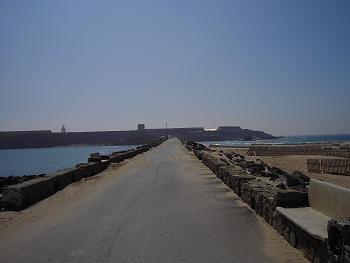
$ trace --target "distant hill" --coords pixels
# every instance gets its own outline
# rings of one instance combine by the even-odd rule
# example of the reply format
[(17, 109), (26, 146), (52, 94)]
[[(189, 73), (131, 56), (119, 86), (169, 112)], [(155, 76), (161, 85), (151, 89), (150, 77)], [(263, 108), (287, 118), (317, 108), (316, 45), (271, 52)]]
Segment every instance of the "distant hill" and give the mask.
[[(16, 131), (0, 132), (0, 149), (33, 148), (61, 146), (78, 145), (133, 145), (144, 144), (166, 135), (166, 129), (144, 129), (144, 126), (140, 125), (138, 130), (120, 131), (107, 131), (85, 132), (78, 132), (56, 133), (49, 130), (33, 131)], [(206, 131), (203, 127), (183, 128), (173, 128), (167, 129), (167, 134), (176, 137), (182, 137), (196, 141), (209, 141), (238, 140), (273, 139), (275, 137), (262, 131), (256, 131), (248, 129), (242, 129), (237, 126), (222, 126), (217, 129)]]

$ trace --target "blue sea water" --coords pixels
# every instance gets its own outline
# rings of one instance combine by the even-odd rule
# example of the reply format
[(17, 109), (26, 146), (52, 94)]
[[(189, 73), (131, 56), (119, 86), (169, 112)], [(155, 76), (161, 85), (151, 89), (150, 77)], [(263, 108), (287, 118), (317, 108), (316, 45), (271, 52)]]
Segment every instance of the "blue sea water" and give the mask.
[(239, 140), (235, 141), (213, 141), (201, 142), (206, 145), (212, 144), (216, 145), (233, 146), (248, 146), (254, 144), (268, 144), (285, 145), (294, 144), (315, 143), (319, 143), (334, 142), (332, 143), (341, 142), (350, 142), (350, 134), (345, 134), (341, 135), (318, 135), (296, 136), (287, 136), (280, 138), (275, 139), (271, 139), (252, 141), (243, 141)]
[(80, 147), (64, 147), (42, 148), (18, 149), (0, 150), (0, 176), (18, 176), (46, 173), (47, 174), (59, 170), (72, 167), (79, 163), (86, 162), (90, 154), (90, 153), (99, 152), (105, 154), (111, 153), (117, 151), (128, 150), (138, 147), (136, 146), (84, 146)]

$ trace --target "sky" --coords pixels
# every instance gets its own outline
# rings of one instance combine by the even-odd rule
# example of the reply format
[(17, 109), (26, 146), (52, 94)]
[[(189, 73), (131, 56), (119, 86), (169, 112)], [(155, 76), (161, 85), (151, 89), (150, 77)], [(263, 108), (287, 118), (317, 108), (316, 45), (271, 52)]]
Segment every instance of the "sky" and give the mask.
[(57, 132), (63, 124), (71, 131), (120, 130), (136, 129), (137, 123), (146, 123), (146, 128), (171, 127), (187, 127), (202, 126), (206, 128), (215, 128), (221, 125), (232, 125), (264, 131), (276, 135), (331, 134), (350, 133), (350, 1), (298, 0), (237, 0), (109, 1), (68, 0), (52, 1), (29, 1), (5, 0), (0, 2), (0, 131), (50, 129)]

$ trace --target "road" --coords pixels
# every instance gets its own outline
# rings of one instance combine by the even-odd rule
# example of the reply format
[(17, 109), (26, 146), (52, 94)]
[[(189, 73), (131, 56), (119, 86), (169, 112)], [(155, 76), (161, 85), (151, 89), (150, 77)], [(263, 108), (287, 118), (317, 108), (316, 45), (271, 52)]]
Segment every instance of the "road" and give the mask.
[[(174, 138), (142, 155), (134, 158), (121, 167), (111, 169), (109, 173), (94, 183), (93, 187), (82, 196), (69, 195), (71, 189), (79, 192), (79, 182), (72, 188), (68, 187), (56, 195), (63, 197), (60, 203), (55, 204), (55, 197), (47, 199), (25, 210), (18, 220), (24, 221), (11, 230), (11, 221), (8, 228), (0, 232), (0, 262), (36, 262), (158, 262), (286, 262), (307, 262), (298, 251), (291, 247), (269, 226), (264, 223), (229, 189)], [(42, 211), (40, 216), (35, 216), (38, 210)], [(25, 215), (26, 220), (21, 219)]]

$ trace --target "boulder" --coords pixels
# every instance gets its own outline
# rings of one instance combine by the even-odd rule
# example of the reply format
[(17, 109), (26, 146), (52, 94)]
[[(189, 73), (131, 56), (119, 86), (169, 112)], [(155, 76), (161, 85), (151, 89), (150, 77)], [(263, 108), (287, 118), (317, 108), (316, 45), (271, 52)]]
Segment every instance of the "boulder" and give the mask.
[(335, 262), (344, 263), (350, 263), (350, 219), (333, 219), (328, 222), (327, 230), (328, 232), (328, 245), (331, 252), (333, 256), (336, 260)]
[(291, 187), (299, 185), (306, 185), (310, 180), (311, 179), (307, 176), (298, 171), (295, 171), (291, 174), (287, 173), (283, 176), (285, 176), (287, 180), (287, 184), (290, 188)]

